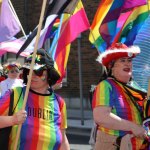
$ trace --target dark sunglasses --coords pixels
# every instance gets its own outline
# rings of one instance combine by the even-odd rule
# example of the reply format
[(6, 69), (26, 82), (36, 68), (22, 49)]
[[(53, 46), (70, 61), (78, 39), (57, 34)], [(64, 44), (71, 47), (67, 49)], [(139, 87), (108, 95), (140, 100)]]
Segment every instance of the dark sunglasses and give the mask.
[[(34, 74), (37, 76), (41, 77), (42, 76), (45, 69), (40, 69), (38, 70), (33, 70)], [(27, 74), (29, 74), (29, 70), (26, 71), (28, 71)]]
[(15, 70), (11, 70), (8, 72), (13, 73), (19, 73), (19, 70), (17, 69)]

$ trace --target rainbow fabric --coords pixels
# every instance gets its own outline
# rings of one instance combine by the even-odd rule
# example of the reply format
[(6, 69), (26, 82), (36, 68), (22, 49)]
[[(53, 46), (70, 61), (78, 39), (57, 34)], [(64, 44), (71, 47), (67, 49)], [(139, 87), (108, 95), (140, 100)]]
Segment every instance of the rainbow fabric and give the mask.
[[(94, 19), (92, 23), (90, 32), (89, 37), (90, 42), (96, 47), (99, 52), (103, 52), (106, 48), (107, 47), (105, 42), (101, 35), (101, 33), (99, 31), (100, 26), (101, 26), (103, 20), (111, 8), (113, 4), (113, 0), (102, 0), (100, 4), (94, 17)], [(107, 30), (107, 27), (106, 28)]]
[(55, 65), (61, 77), (61, 79), (65, 76), (65, 72), (67, 64), (68, 58), (70, 51), (70, 43), (74, 41), (79, 35), (82, 32), (88, 29), (89, 29), (90, 25), (87, 17), (82, 3), (81, 0), (78, 0), (78, 1), (75, 8), (73, 12), (73, 15), (70, 16), (69, 14), (64, 14), (63, 21), (61, 28), (59, 32), (60, 32), (58, 37), (53, 41), (55, 47), (52, 46), (50, 49), (49, 53), (51, 54), (55, 62)]
[[(120, 117), (120, 118), (128, 120), (134, 122), (138, 124), (142, 124), (142, 119), (139, 111), (132, 101), (131, 98), (125, 89), (123, 84), (120, 83), (113, 79), (106, 79), (108, 80), (103, 80), (103, 81), (99, 83), (95, 90), (93, 97), (92, 104), (93, 109), (98, 106), (107, 106), (112, 108), (112, 113)], [(113, 130), (100, 126), (99, 125), (98, 130), (100, 130), (111, 135), (120, 136), (122, 136), (128, 133), (130, 134), (130, 132), (124, 131)], [(130, 87), (126, 87), (128, 91), (131, 93), (134, 98), (140, 101), (140, 103), (143, 102), (144, 98), (144, 94), (139, 93), (137, 89), (137, 91), (132, 89), (133, 88), (128, 89)], [(133, 150), (137, 150), (138, 148), (141, 144), (142, 141), (135, 139), (132, 141), (134, 146)]]
[(57, 82), (61, 82), (64, 76), (65, 76), (65, 72), (68, 59), (69, 54), (70, 52), (70, 48), (71, 44), (67, 44), (69, 45), (65, 47), (59, 52), (60, 53), (56, 55), (57, 48), (57, 44), (59, 37), (61, 33), (63, 23), (67, 20), (65, 19), (68, 19), (68, 16), (71, 16), (67, 14), (62, 14), (59, 22), (58, 22), (59, 24), (57, 30), (55, 32), (54, 38), (50, 48), (48, 52), (49, 52), (51, 56), (54, 61), (54, 65), (56, 69), (60, 75), (60, 80)]
[[(120, 42), (124, 43), (128, 46), (134, 45), (133, 44), (133, 43), (135, 39), (136, 36), (144, 23), (147, 18), (149, 14), (148, 5), (144, 5), (142, 6), (136, 7), (131, 11), (129, 17), (128, 15), (127, 19), (123, 18), (121, 18), (125, 20), (125, 22), (122, 29), (120, 31), (120, 37), (118, 37), (118, 42)], [(120, 23), (120, 19), (118, 22), (118, 26)], [(126, 16), (125, 15), (128, 13), (128, 12), (122, 15)]]
[(143, 5), (145, 5), (147, 2), (147, 0), (125, 0), (125, 2), (123, 8), (123, 9), (127, 9), (137, 7)]
[(119, 18), (121, 13), (127, 9), (132, 8), (136, 6), (139, 6), (147, 3), (146, 2), (145, 0), (136, 1), (138, 0), (133, 1), (127, 0), (102, 0), (95, 15), (93, 22), (91, 26), (91, 29), (89, 37), (90, 42), (96, 47), (99, 52), (103, 52), (109, 47), (110, 47), (118, 31), (117, 27), (118, 19)]
[[(66, 116), (66, 106), (63, 99), (59, 96), (52, 93), (52, 95), (48, 94), (42, 95), (40, 95), (30, 90), (28, 97), (26, 108), (27, 114), (27, 118), (25, 122), (23, 123), (20, 136), (18, 148), (20, 150), (49, 150), (47, 149), (54, 150), (59, 150), (62, 140), (61, 129), (65, 129), (67, 127)], [(8, 92), (6, 96), (0, 99), (0, 115), (7, 115), (8, 111), (8, 107), (10, 99), (10, 92)], [(13, 126), (10, 137), (9, 146), (9, 150), (13, 150), (17, 130), (17, 126)], [(21, 92), (21, 88), (19, 87), (14, 90), (14, 106), (15, 106), (19, 96)], [(21, 98), (15, 110), (16, 113), (21, 107), (22, 109), (22, 95)]]
[[(58, 29), (60, 23), (60, 19), (58, 18), (57, 18), (54, 23), (50, 32), (48, 33), (47, 34), (47, 38), (54, 38), (55, 35)], [(46, 40), (46, 39), (45, 38), (45, 40)]]

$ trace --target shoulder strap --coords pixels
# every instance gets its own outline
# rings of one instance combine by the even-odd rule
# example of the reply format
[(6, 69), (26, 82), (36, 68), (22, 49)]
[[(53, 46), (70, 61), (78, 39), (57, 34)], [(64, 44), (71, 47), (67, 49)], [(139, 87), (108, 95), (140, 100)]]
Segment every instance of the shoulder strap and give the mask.
[(8, 115), (11, 116), (13, 113), (12, 108), (13, 110), (14, 98), (14, 90), (12, 90), (12, 92), (10, 96), (10, 100), (9, 111)]

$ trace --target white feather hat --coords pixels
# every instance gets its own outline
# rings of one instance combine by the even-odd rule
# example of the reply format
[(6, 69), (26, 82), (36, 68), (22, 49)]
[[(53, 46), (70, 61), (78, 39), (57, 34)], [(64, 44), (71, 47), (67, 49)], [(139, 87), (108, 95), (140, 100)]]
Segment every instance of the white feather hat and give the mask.
[(129, 57), (133, 58), (138, 54), (140, 53), (140, 48), (138, 46), (134, 46), (128, 47), (124, 44), (122, 43), (115, 43), (114, 45), (109, 48), (104, 52), (99, 55), (97, 59), (98, 62), (107, 67), (111, 61), (112, 62), (114, 60), (124, 57)]

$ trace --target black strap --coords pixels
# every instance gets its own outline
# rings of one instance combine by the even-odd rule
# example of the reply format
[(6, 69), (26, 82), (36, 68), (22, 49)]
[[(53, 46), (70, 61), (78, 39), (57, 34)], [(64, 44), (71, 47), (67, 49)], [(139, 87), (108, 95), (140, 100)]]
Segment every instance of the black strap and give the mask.
[[(8, 127), (7, 127), (0, 129), (0, 148), (2, 148), (4, 150), (8, 150), (9, 141), (9, 137), (12, 127), (12, 126)], [(11, 116), (13, 114), (12, 109), (13, 109), (14, 97), (14, 92), (12, 89), (12, 92), (10, 96), (10, 102), (8, 115)]]
[(10, 100), (9, 111), (8, 115), (11, 116), (13, 114), (13, 110), (14, 98), (14, 90), (12, 90), (12, 92), (10, 96)]
[(147, 102), (146, 107), (144, 111), (145, 111), (145, 117), (144, 115), (145, 118), (143, 119), (147, 119), (150, 118), (149, 114), (150, 108), (150, 99), (148, 99)]
[(120, 147), (122, 136), (118, 136), (120, 137), (117, 137), (115, 146), (118, 148), (115, 150), (120, 150)]

